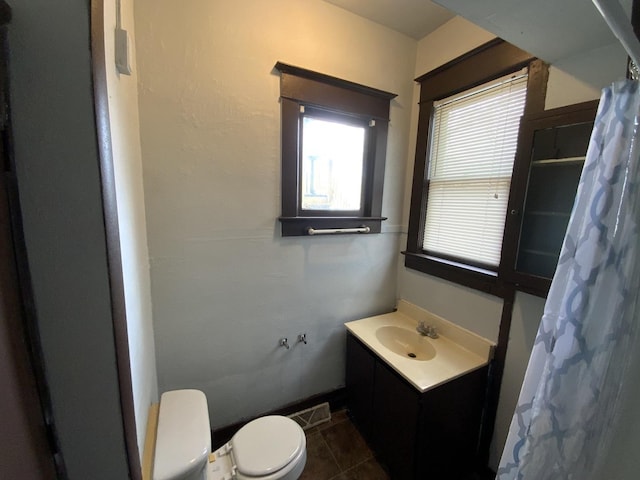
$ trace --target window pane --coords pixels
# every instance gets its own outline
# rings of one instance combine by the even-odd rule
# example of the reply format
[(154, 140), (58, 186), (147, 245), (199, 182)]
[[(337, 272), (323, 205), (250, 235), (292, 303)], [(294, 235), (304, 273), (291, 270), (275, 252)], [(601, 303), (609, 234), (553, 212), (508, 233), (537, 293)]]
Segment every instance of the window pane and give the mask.
[(365, 133), (364, 127), (305, 116), (303, 120), (302, 151), (301, 205), (303, 210), (326, 210), (357, 211), (361, 209), (362, 176), (363, 170)]
[(505, 77), (454, 96), (434, 103), (431, 155), (429, 161), (429, 185), (423, 249), (429, 252), (496, 267), (500, 261), (502, 241), (511, 176), (515, 156), (520, 118), (523, 112), (526, 95), (526, 73)]

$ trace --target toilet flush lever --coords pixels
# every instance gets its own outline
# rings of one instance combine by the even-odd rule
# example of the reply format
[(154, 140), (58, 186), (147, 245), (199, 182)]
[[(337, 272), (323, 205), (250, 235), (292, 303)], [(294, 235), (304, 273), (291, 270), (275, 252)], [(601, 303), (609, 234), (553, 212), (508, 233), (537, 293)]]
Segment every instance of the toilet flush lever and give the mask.
[(306, 333), (302, 334), (299, 334), (298, 336), (298, 340), (299, 342), (303, 342), (306, 346), (307, 342)]
[(288, 343), (288, 339), (285, 337), (280, 339), (280, 346), (283, 346), (287, 348), (285, 349), (290, 349), (290, 347)]

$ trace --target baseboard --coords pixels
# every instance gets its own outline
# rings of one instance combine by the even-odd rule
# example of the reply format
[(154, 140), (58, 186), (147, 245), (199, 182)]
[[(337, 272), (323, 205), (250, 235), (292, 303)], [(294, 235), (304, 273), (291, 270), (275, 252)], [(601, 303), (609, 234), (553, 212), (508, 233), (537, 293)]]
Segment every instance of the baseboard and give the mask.
[(288, 404), (278, 409), (261, 414), (250, 418), (246, 418), (239, 422), (213, 430), (212, 433), (212, 444), (214, 450), (218, 448), (230, 440), (237, 431), (246, 423), (256, 418), (266, 415), (288, 415), (314, 406), (320, 403), (328, 402), (332, 411), (340, 410), (346, 406), (346, 388), (343, 387), (332, 391), (319, 394)]
[(145, 441), (144, 446), (142, 464), (142, 480), (152, 480), (153, 465), (155, 450), (157, 432), (159, 409), (159, 403), (152, 403), (149, 408)]

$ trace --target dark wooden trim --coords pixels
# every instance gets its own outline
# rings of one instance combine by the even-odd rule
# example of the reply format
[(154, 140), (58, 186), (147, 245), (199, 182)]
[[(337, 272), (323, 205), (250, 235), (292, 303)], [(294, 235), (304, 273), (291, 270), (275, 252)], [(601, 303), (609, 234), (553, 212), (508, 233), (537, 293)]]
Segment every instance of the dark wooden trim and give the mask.
[[(536, 130), (562, 125), (568, 125), (593, 121), (599, 104), (599, 100), (594, 100), (548, 110), (525, 114), (522, 120), (518, 140), (518, 144), (512, 177), (512, 185), (527, 185), (528, 181), (534, 135)], [(546, 297), (550, 287), (551, 279), (520, 273), (515, 270), (523, 209), (526, 197), (526, 188), (511, 188), (507, 209), (507, 218), (505, 224), (503, 250), (499, 270), (499, 277), (510, 283), (514, 284), (518, 290), (542, 297)]]
[(319, 82), (358, 92), (371, 96), (383, 99), (390, 100), (398, 96), (396, 94), (338, 78), (281, 62), (277, 62), (275, 68), (282, 73), (290, 74), (302, 78), (319, 81)]
[[(381, 221), (387, 219), (381, 216), (390, 105), (393, 94), (297, 67), (279, 63), (275, 66), (280, 72), (282, 158), (281, 215), (280, 219), (282, 236), (305, 236), (308, 228), (353, 228), (368, 226), (371, 233), (381, 233)], [(300, 203), (301, 163), (300, 145), (302, 118), (304, 114), (332, 118), (340, 122), (353, 123), (366, 126), (365, 147), (362, 182), (362, 197), (361, 208), (357, 211), (320, 211), (303, 210)], [(301, 113), (301, 107), (305, 107), (307, 113)]]
[(282, 139), (281, 144), (282, 154), (281, 163), (281, 211), (283, 217), (294, 217), (298, 214), (299, 206), (299, 191), (300, 165), (298, 160), (299, 136), (299, 103), (286, 98), (281, 98), (281, 135)]
[(347, 396), (346, 391), (346, 386), (332, 391), (319, 394), (288, 404), (286, 406), (252, 417), (244, 419), (241, 421), (212, 431), (212, 445), (214, 450), (218, 448), (230, 440), (237, 431), (244, 425), (253, 419), (268, 415), (289, 415), (325, 402), (329, 403), (332, 412), (345, 408)]
[[(630, 22), (634, 33), (636, 38), (640, 42), (640, 0), (633, 0), (631, 8), (631, 13)], [(632, 79), (632, 59), (627, 55), (626, 79)]]
[(503, 291), (503, 305), (499, 329), (498, 340), (494, 353), (494, 357), (490, 365), (488, 379), (487, 391), (479, 444), (479, 465), (488, 465), (490, 447), (493, 436), (497, 414), (500, 393), (506, 360), (513, 310), (515, 299), (515, 289), (513, 285), (506, 285)]
[(426, 219), (426, 202), (423, 200), (427, 198), (428, 190), (428, 179), (427, 160), (430, 154), (430, 144), (429, 139), (431, 119), (433, 112), (433, 101), (420, 104), (419, 114), (415, 157), (412, 184), (412, 191), (410, 203), (410, 214), (408, 227), (407, 248), (407, 252), (415, 254), (421, 254), (422, 252), (420, 239), (424, 238), (424, 227)]
[(503, 39), (497, 37), (457, 57), (422, 75), (414, 79), (414, 81), (420, 83), (426, 80), (429, 80), (434, 77), (463, 63), (477, 55), (483, 52), (501, 44), (506, 43)]
[(461, 264), (431, 257), (421, 249), (427, 208), (426, 201), (429, 186), (428, 177), (429, 139), (434, 101), (460, 92), (518, 70), (529, 65), (529, 74), (527, 85), (527, 102), (525, 106), (525, 115), (543, 112), (548, 78), (548, 65), (514, 46), (500, 39), (495, 39), (418, 78), (421, 86), (419, 115), (407, 241), (404, 266), (500, 297), (504, 296), (504, 286), (500, 266), (496, 270), (496, 274)]
[(94, 98), (97, 133), (97, 140), (100, 158), (100, 167), (107, 248), (107, 256), (115, 346), (123, 425), (130, 478), (137, 480), (143, 480), (137, 438), (128, 338), (121, 253), (115, 180), (108, 103), (106, 62), (104, 41), (105, 37), (104, 24), (104, 0), (91, 0), (91, 39)]
[[(382, 211), (384, 180), (387, 147), (388, 131), (388, 122), (380, 122), (375, 131), (375, 139), (369, 143), (370, 148), (374, 150), (368, 153), (369, 157), (376, 160), (373, 162), (367, 162), (367, 168), (370, 170), (367, 175), (365, 180), (368, 186), (363, 196), (365, 204), (369, 206), (368, 215), (380, 215)], [(380, 217), (381, 220), (386, 220), (386, 217)]]
[[(526, 120), (553, 120), (557, 119), (561, 120), (565, 120), (563, 117), (569, 118), (569, 122), (582, 122), (584, 118), (593, 120), (593, 116), (599, 105), (599, 100), (592, 100), (561, 107), (530, 113), (526, 113)], [(575, 114), (575, 118), (568, 116)]]
[(389, 121), (390, 104), (389, 100), (371, 96), (358, 91), (354, 91), (323, 83), (319, 81), (298, 77), (285, 73), (281, 73), (281, 98), (287, 98), (308, 106), (316, 106), (342, 113), (347, 113), (374, 118)]
[(633, 0), (632, 4), (631, 17), (631, 24), (636, 37), (640, 42), (640, 0)]
[(381, 233), (381, 222), (387, 219), (384, 217), (329, 217), (315, 216), (313, 217), (278, 217), (281, 223), (282, 233), (282, 237), (291, 236), (308, 236), (307, 230), (311, 227), (315, 229), (356, 228), (365, 227), (369, 227), (371, 233)]
[(533, 60), (529, 66), (529, 73), (527, 87), (527, 95), (524, 113), (531, 114), (544, 112), (546, 99), (547, 88), (549, 73), (549, 65), (541, 60)]
[(422, 254), (403, 251), (402, 253), (405, 257), (405, 267), (425, 273), (477, 290), (502, 298), (504, 294), (502, 284), (495, 275), (483, 272), (478, 269), (455, 265), (455, 264)]
[(535, 59), (534, 56), (501, 39), (494, 39), (438, 68), (431, 71), (415, 79), (421, 86), (420, 103), (447, 97), (523, 68)]

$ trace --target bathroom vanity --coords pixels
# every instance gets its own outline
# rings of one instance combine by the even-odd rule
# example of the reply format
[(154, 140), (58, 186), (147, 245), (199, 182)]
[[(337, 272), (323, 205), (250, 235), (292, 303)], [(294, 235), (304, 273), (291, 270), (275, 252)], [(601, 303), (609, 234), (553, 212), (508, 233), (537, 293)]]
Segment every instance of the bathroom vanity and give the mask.
[[(455, 480), (472, 471), (475, 465), (482, 413), (484, 405), (488, 364), (492, 355), (494, 344), (401, 300), (397, 312), (347, 323), (347, 343), (346, 380), (349, 412), (381, 462), (389, 468), (392, 478), (429, 480), (434, 479)], [(436, 340), (419, 335), (415, 329), (420, 320), (435, 326), (440, 335)]]

